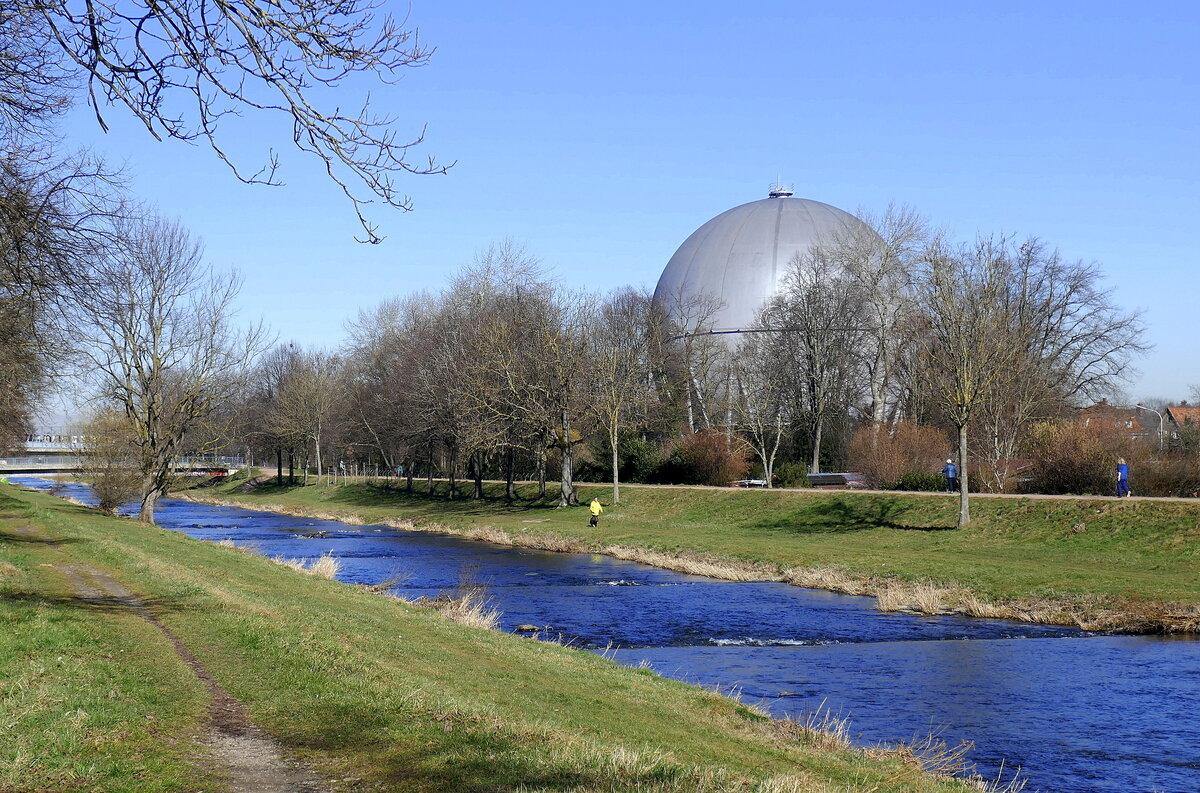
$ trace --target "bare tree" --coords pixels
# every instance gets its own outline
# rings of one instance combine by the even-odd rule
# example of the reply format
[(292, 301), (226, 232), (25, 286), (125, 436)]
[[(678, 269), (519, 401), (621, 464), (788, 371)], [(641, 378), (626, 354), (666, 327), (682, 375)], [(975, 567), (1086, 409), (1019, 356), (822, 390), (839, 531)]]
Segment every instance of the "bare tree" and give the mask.
[(100, 126), (107, 129), (104, 113), (108, 105), (124, 106), (156, 139), (202, 140), (246, 183), (276, 184), (277, 157), (271, 152), (264, 166), (247, 169), (233, 159), (219, 132), (222, 121), (249, 110), (278, 115), (291, 124), (291, 138), (298, 149), (315, 158), (350, 200), (371, 243), (381, 239), (362, 212), (369, 195), (403, 211), (411, 208), (411, 200), (397, 190), (393, 180), (400, 173), (429, 174), (446, 171), (432, 160), (417, 164), (410, 159), (411, 149), (423, 141), (423, 130), (407, 140), (397, 136), (392, 119), (375, 115), (366, 100), (358, 111), (320, 107), (315, 98), (333, 88), (341, 92), (364, 72), (390, 82), (407, 69), (426, 65), (431, 54), (414, 31), (378, 10), (382, 4), (373, 0), (284, 0), (270, 3), (211, 0), (96, 0), (82, 4), (66, 0), (11, 0), (0, 13), (0, 126), (28, 130), (65, 106), (74, 86), (82, 83)]
[(68, 107), (74, 84), (69, 71), (62, 64), (63, 54), (51, 31), (45, 24), (37, 4), (32, 2), (7, 2), (0, 5), (0, 117), (0, 138), (9, 141), (30, 135), (39, 136), (47, 132), (49, 121)]
[(683, 382), (688, 431), (695, 432), (701, 429), (712, 429), (721, 419), (714, 415), (728, 385), (728, 337), (713, 334), (713, 321), (724, 302), (712, 295), (684, 295), (682, 290), (659, 299), (673, 326), (673, 335), (676, 340), (674, 365), (681, 371), (677, 379)]
[(1102, 288), (1099, 265), (1064, 261), (1060, 254), (1035, 237), (1018, 244), (1004, 239), (1001, 258), (1008, 270), (1004, 300), (1010, 320), (1016, 353), (1006, 387), (989, 395), (981, 404), (978, 452), (991, 464), (994, 488), (1004, 488), (1010, 461), (1016, 456), (1026, 433), (1032, 423), (1053, 418), (1081, 400), (1094, 400), (1113, 391), (1129, 377), (1133, 357), (1146, 351), (1140, 314), (1121, 310), (1112, 300), (1112, 291)]
[(869, 416), (877, 428), (887, 420), (889, 403), (901, 361), (902, 347), (907, 338), (904, 330), (912, 313), (914, 300), (912, 278), (915, 263), (929, 235), (927, 222), (910, 207), (890, 205), (882, 217), (863, 216), (861, 224), (849, 224), (832, 240), (822, 247), (822, 256), (840, 265), (855, 285), (864, 305), (858, 317), (862, 330), (857, 344), (869, 392)]
[[(735, 425), (749, 441), (763, 467), (766, 487), (773, 487), (775, 461), (791, 417), (787, 409), (791, 401), (794, 373), (789, 370), (789, 359), (793, 357), (785, 351), (787, 344), (783, 332), (767, 330), (764, 326), (763, 331), (744, 334), (732, 364), (733, 384), (729, 398), (732, 405)], [(760, 312), (759, 326), (769, 323), (770, 311)]]
[(93, 494), (98, 500), (98, 509), (107, 514), (114, 514), (119, 507), (137, 497), (142, 485), (138, 446), (128, 421), (121, 411), (110, 405), (93, 412), (80, 428), (82, 441), (77, 451), (83, 462), (82, 474), (90, 484)]
[(929, 390), (957, 430), (960, 503), (958, 525), (961, 529), (969, 523), (968, 427), (982, 403), (1012, 378), (1021, 340), (1012, 333), (1013, 323), (1006, 295), (1010, 270), (1005, 259), (1003, 241), (985, 238), (956, 250), (937, 239), (927, 250), (917, 292), (926, 324), (921, 339), (923, 357), (931, 364)]
[[(327, 444), (336, 407), (342, 394), (341, 363), (336, 357), (321, 351), (296, 351), (290, 356), (289, 365), (280, 380), (269, 418), (269, 427), (273, 433), (304, 449), (307, 459), (307, 450), (312, 447), (319, 480), (324, 477), (323, 447)], [(306, 461), (304, 474), (306, 483), (308, 466)]]
[(619, 502), (620, 435), (645, 417), (656, 397), (651, 375), (661, 367), (655, 356), (663, 347), (663, 337), (667, 331), (665, 317), (648, 292), (625, 288), (614, 293), (605, 300), (596, 313), (594, 326), (589, 333), (591, 349), (586, 369), (592, 390), (592, 406), (608, 436), (611, 451), (613, 503)]
[(202, 264), (201, 249), (180, 226), (156, 220), (124, 226), (121, 245), (96, 265), (87, 294), (81, 295), (83, 350), (92, 367), (100, 396), (123, 411), (135, 436), (142, 479), (140, 519), (152, 523), (156, 501), (168, 490), (173, 465), (185, 434), (203, 417), (236, 392), (249, 364), (262, 347), (263, 333), (258, 327), (239, 333), (230, 324), (232, 302), (241, 283), (234, 275), (218, 275)]
[(74, 298), (87, 276), (87, 268), (112, 241), (111, 220), (123, 212), (116, 178), (87, 155), (63, 157), (46, 147), (13, 144), (0, 152), (0, 443), (15, 441), (25, 433), (34, 405), (44, 392), (47, 371), (64, 367), (72, 333)]
[(785, 344), (779, 347), (778, 364), (792, 373), (799, 407), (798, 414), (808, 425), (810, 446), (809, 469), (812, 474), (820, 470), (820, 452), (827, 422), (834, 410), (845, 410), (857, 378), (858, 350), (863, 334), (865, 301), (860, 287), (825, 250), (818, 248), (792, 258), (781, 292), (772, 302), (766, 315), (768, 326), (782, 333)]

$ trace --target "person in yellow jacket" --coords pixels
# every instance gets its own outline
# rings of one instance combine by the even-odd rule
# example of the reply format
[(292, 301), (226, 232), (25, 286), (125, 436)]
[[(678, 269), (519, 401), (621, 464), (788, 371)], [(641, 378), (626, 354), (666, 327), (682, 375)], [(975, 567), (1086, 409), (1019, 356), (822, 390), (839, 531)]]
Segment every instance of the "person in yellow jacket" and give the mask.
[(596, 527), (598, 524), (600, 514), (603, 512), (603, 508), (598, 499), (594, 497), (589, 506), (589, 508), (591, 515), (589, 523), (590, 527)]

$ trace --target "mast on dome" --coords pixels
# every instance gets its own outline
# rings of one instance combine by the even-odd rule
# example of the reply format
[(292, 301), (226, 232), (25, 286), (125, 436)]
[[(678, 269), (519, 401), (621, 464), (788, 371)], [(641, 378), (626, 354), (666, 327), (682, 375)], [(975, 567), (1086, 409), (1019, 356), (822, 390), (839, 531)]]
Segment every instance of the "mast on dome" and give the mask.
[(791, 197), (794, 193), (792, 185), (783, 185), (778, 178), (770, 187), (768, 195), (769, 198), (776, 198)]

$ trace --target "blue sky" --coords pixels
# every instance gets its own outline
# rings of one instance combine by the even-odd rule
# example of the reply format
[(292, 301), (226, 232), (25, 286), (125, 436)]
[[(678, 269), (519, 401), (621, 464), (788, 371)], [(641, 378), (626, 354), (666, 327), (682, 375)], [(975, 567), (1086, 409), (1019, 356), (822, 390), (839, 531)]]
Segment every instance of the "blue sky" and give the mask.
[(312, 161), (288, 150), (291, 129), (279, 119), (245, 118), (227, 127), (232, 148), (252, 158), (274, 146), (283, 157), (283, 189), (241, 186), (206, 149), (153, 139), (112, 111), (112, 132), (101, 135), (84, 107), (68, 120), (65, 135), (126, 166), (134, 192), (202, 237), (214, 264), (237, 267), (245, 276), (241, 315), (265, 319), (282, 339), (332, 347), (342, 342), (344, 321), (391, 295), (441, 287), (452, 272), (490, 244), (511, 237), (553, 268), (565, 283), (604, 291), (625, 284), (653, 285), (673, 251), (696, 227), (727, 208), (763, 197), (777, 174), (800, 195), (852, 210), (883, 211), (890, 202), (907, 203), (961, 239), (989, 231), (1042, 236), (1069, 258), (1101, 261), (1121, 305), (1145, 310), (1154, 349), (1128, 396), (1186, 397), (1200, 379), (1195, 288), (1200, 177), (1200, 7), (1190, 3), (1060, 3), (865, 2), (854, 5), (804, 2), (512, 3), (412, 0), (410, 21), (437, 51), (427, 67), (409, 71), (397, 85), (372, 87), (374, 106), (395, 116), (401, 136), (428, 125), (426, 142), (415, 154), (457, 163), (447, 176), (408, 177), (402, 183), (416, 211), (372, 213), (388, 240), (378, 247), (357, 244), (354, 213)]

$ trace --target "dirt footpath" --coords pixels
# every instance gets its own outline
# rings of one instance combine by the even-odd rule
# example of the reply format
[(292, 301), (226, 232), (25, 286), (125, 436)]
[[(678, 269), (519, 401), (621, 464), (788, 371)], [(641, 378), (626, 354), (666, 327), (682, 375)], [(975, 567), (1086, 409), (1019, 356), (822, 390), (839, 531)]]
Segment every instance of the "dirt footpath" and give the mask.
[[(225, 778), (232, 793), (328, 793), (328, 787), (308, 769), (284, 756), (278, 744), (264, 731), (250, 721), (240, 704), (218, 685), (209, 673), (182, 642), (127, 589), (105, 572), (90, 566), (65, 561), (53, 567), (63, 574), (80, 601), (91, 605), (126, 610), (158, 628), (172, 644), (176, 653), (204, 685), (209, 695), (209, 707), (201, 743), (208, 757), (200, 761)], [(53, 540), (29, 526), (14, 526), (13, 532), (53, 545)]]

